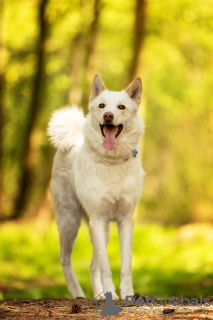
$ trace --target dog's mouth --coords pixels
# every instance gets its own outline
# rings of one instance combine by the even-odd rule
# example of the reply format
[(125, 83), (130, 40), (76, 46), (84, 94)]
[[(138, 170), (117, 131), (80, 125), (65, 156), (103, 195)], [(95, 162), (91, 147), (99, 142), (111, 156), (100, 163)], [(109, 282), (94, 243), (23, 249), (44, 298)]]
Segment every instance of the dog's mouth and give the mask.
[(103, 145), (106, 149), (111, 150), (117, 145), (117, 141), (116, 139), (119, 135), (121, 132), (123, 128), (123, 125), (121, 124), (117, 125), (119, 126), (114, 126), (110, 124), (102, 125), (100, 123), (100, 128), (103, 136), (104, 138)]

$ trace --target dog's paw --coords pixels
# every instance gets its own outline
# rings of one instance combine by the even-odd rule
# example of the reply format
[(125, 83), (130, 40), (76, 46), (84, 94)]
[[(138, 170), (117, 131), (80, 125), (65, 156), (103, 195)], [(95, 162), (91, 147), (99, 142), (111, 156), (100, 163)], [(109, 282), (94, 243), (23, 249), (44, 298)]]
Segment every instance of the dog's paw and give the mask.
[(133, 300), (132, 297), (134, 297), (134, 294), (121, 294), (121, 300), (126, 300), (126, 296), (127, 298), (128, 296), (127, 301), (132, 301)]
[(112, 300), (119, 300), (119, 299), (115, 291), (113, 290), (114, 291), (107, 290), (109, 291), (104, 291), (100, 294), (99, 295), (95, 295), (95, 296), (94, 298), (99, 301), (107, 300), (106, 299), (106, 293), (109, 292), (110, 292), (112, 296)]
[[(126, 300), (126, 296), (130, 296), (130, 297), (134, 296), (134, 292), (132, 288), (126, 288), (126, 290), (124, 289), (120, 289), (120, 293), (121, 297), (122, 300)], [(128, 301), (131, 301), (131, 298), (129, 298)]]
[(105, 283), (102, 283), (103, 287), (104, 294), (106, 295), (107, 292), (111, 292), (112, 298), (112, 300), (119, 300), (118, 296), (117, 296), (115, 287), (113, 283), (110, 283), (110, 281), (106, 282), (105, 280)]
[(112, 300), (119, 300), (119, 299), (115, 291), (111, 292), (112, 294)]
[(104, 292), (98, 295), (94, 295), (94, 298), (99, 301), (107, 300), (106, 299), (106, 295), (105, 297)]

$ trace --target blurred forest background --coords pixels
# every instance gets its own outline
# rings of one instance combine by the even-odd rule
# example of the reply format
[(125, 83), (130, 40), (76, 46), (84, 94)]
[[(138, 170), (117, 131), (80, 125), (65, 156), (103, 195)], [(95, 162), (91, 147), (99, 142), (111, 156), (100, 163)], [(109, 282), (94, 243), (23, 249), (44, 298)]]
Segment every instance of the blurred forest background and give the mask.
[[(61, 1), (51, 0), (0, 0), (0, 221), (11, 220), (17, 222), (19, 218), (33, 218), (48, 219), (53, 216), (48, 188), (54, 151), (48, 142), (46, 134), (47, 123), (52, 112), (63, 105), (78, 103), (87, 114), (88, 98), (92, 81), (95, 74), (100, 73), (108, 89), (118, 91), (124, 88), (138, 75), (143, 79), (143, 99), (140, 111), (145, 123), (146, 130), (142, 140), (143, 157), (142, 161), (146, 175), (142, 200), (137, 209), (137, 220), (149, 223), (158, 223), (167, 228), (192, 223), (213, 223), (213, 109), (212, 105), (213, 71), (213, 9), (211, 1), (186, 0), (172, 1), (160, 0), (86, 0)], [(5, 224), (1, 229), (6, 238), (2, 248), (5, 252), (5, 259), (11, 256), (7, 251), (17, 231), (7, 231)], [(6, 271), (2, 271), (7, 279)]]

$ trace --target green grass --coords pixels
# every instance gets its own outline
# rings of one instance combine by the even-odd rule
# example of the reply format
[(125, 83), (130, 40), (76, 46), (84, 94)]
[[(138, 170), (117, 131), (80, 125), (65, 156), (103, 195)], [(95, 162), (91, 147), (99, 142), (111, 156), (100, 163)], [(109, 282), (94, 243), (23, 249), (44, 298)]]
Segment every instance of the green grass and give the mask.
[[(134, 290), (143, 294), (167, 296), (168, 297), (174, 296), (195, 297), (212, 295), (213, 275), (213, 230), (211, 226), (199, 224), (186, 226), (179, 229), (165, 228), (158, 225), (149, 225), (135, 224), (133, 250), (133, 268)], [(54, 222), (48, 224), (39, 220), (26, 223), (8, 223), (0, 227), (0, 299), (28, 298), (32, 299), (44, 297), (69, 297), (67, 289), (58, 258), (58, 252), (59, 246), (57, 230)], [(73, 265), (77, 276), (88, 298), (92, 298), (92, 291), (89, 271), (92, 249), (89, 239), (89, 233), (87, 227), (83, 224), (80, 230), (73, 252)], [(116, 225), (112, 223), (110, 243), (108, 248), (113, 276), (117, 291), (119, 287), (120, 267), (119, 242)]]

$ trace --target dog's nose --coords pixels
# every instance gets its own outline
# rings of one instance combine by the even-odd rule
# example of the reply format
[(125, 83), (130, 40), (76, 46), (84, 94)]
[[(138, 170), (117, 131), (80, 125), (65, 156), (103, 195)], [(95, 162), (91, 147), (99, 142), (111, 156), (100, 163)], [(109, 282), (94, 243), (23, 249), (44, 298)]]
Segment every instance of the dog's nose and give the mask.
[(109, 122), (113, 120), (114, 116), (114, 114), (110, 112), (105, 112), (103, 116), (104, 120), (107, 122)]

